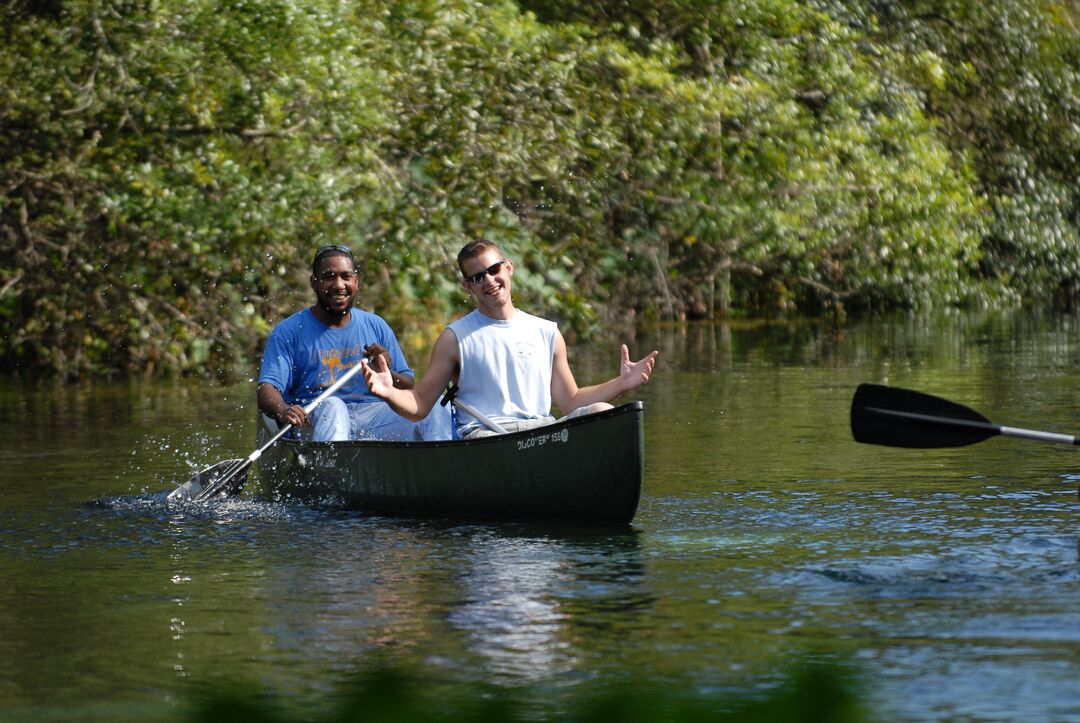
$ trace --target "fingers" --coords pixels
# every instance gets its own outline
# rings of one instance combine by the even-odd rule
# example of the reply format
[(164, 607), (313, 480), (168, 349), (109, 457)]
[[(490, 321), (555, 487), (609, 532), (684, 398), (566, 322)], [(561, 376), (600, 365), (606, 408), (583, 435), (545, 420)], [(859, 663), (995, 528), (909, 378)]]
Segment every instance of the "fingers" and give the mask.
[(282, 416), (280, 421), (296, 427), (300, 427), (309, 424), (309, 420), (303, 408), (298, 405), (291, 405)]
[(367, 379), (369, 373), (378, 374), (389, 371), (389, 369), (386, 357), (382, 354), (376, 354), (369, 358), (365, 357), (360, 360), (364, 368), (362, 372)]
[(367, 359), (361, 359), (362, 373), (369, 390), (373, 394), (381, 398), (385, 398), (387, 393), (386, 388), (393, 389), (393, 380), (386, 363), (385, 358), (379, 356), (375, 358), (374, 364)]
[(655, 363), (658, 356), (658, 351), (654, 350), (644, 360), (645, 364), (644, 381), (648, 381), (655, 366)]
[(655, 365), (656, 360), (658, 356), (658, 351), (654, 350), (643, 360), (647, 368), (648, 372), (652, 371)]
[(651, 377), (658, 354), (657, 350), (652, 351), (645, 357), (637, 362), (631, 364), (629, 360), (629, 354), (627, 346), (622, 344), (623, 363), (624, 367), (632, 376), (636, 376), (639, 384), (647, 383)]
[(641, 367), (640, 373), (641, 383), (643, 384), (648, 382), (651, 377), (653, 366), (653, 359), (647, 357), (638, 363)]
[(375, 377), (376, 373), (367, 358), (363, 358), (360, 362), (362, 366), (362, 374), (369, 391), (374, 393), (375, 389)]

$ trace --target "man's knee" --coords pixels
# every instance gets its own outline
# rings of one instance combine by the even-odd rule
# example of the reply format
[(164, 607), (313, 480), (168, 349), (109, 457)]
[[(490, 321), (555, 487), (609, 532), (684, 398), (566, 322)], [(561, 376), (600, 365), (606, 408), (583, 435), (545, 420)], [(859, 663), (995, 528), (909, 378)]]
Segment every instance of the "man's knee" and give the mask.
[(350, 415), (346, 403), (338, 397), (329, 397), (313, 410), (310, 416), (314, 428), (313, 437), (315, 441), (341, 441), (349, 439)]
[(612, 404), (605, 402), (598, 402), (580, 407), (574, 410), (563, 418), (573, 418), (608, 410), (613, 408)]
[(340, 397), (329, 397), (313, 410), (311, 414), (313, 420), (333, 418), (343, 415), (348, 416), (348, 409), (346, 404)]

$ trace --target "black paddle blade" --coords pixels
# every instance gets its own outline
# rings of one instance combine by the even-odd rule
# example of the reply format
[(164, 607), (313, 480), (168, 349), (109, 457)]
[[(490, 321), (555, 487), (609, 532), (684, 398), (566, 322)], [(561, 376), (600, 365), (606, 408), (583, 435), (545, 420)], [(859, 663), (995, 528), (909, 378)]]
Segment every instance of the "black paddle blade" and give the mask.
[(862, 443), (909, 448), (939, 448), (964, 446), (974, 444), (1000, 433), (1000, 427), (972, 409), (951, 401), (916, 391), (873, 384), (860, 384), (856, 391), (851, 406), (851, 429), (855, 440)]

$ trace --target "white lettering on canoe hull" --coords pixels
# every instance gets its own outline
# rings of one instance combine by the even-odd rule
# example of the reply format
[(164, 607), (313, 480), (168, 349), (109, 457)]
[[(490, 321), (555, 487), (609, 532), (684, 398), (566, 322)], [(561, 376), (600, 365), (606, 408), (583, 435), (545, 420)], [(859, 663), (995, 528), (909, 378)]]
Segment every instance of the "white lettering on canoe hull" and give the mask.
[(518, 441), (517, 446), (518, 451), (546, 445), (550, 443), (567, 443), (569, 436), (569, 429), (565, 429), (533, 435), (527, 438)]

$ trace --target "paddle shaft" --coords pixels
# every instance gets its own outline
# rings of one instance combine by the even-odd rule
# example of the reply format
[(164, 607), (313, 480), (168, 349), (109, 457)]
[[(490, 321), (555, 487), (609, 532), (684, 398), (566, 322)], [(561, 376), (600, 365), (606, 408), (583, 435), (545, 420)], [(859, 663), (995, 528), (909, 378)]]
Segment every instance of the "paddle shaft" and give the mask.
[[(229, 471), (197, 495), (195, 499), (200, 500), (212, 496), (225, 487), (230, 480), (248, 468), (261, 457), (264, 452), (289, 432), (296, 425), (288, 424), (277, 432), (268, 442), (254, 451), (234, 468)], [(321, 403), (332, 395), (361, 370), (362, 365), (358, 363), (352, 367), (339, 379), (303, 408), (305, 414), (309, 414)]]
[(485, 415), (469, 405), (458, 400), (457, 395), (460, 387), (452, 381), (449, 382), (439, 403), (442, 407), (449, 403), (458, 407), (475, 418), (490, 430), (498, 434), (505, 434), (510, 433), (506, 429)]
[(498, 434), (505, 434), (509, 432), (506, 429), (471, 406), (459, 401), (455, 398), (452, 403), (477, 419), (492, 431)]
[(928, 425), (970, 430), (986, 433), (988, 435), (999, 435), (1067, 445), (1080, 445), (1080, 438), (1074, 436), (1000, 425), (994, 423), (940, 416), (867, 406), (864, 411), (878, 416)]

